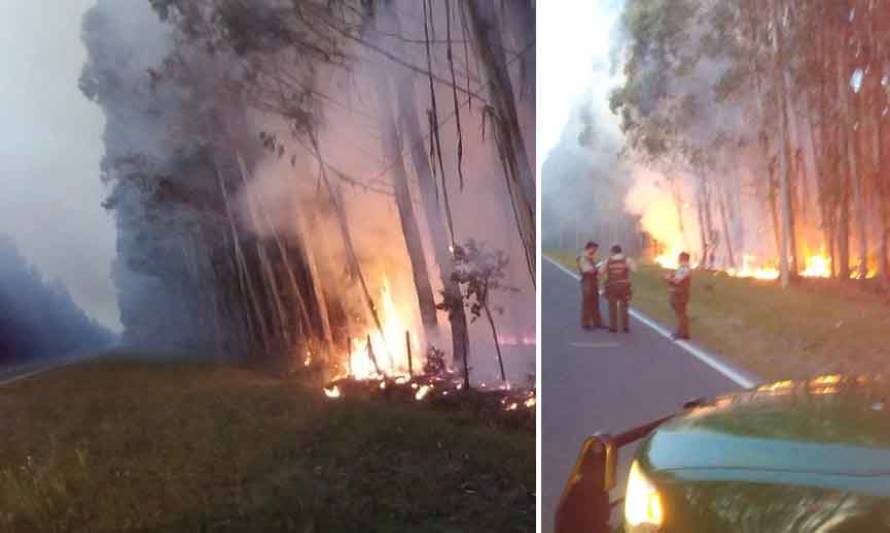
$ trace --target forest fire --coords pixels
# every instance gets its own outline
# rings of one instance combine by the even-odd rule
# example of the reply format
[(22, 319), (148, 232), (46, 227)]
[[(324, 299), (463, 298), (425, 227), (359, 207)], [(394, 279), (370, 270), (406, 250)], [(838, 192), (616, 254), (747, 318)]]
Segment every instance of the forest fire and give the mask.
[[(742, 254), (742, 265), (738, 268), (731, 267), (724, 269), (718, 269), (733, 277), (757, 279), (762, 280), (775, 280), (779, 278), (780, 272), (777, 266), (778, 260), (774, 259), (766, 261), (762, 261), (752, 254)], [(813, 278), (831, 278), (831, 260), (824, 253), (806, 255), (804, 262), (804, 268), (797, 273), (802, 277)], [(666, 269), (676, 269), (678, 265), (677, 260), (677, 254), (660, 254), (653, 259), (656, 264)]]
[(827, 278), (831, 276), (831, 264), (830, 259), (823, 254), (818, 254), (806, 257), (804, 270), (800, 271), (800, 275), (806, 277), (814, 277)]
[(408, 327), (407, 313), (400, 310), (394, 300), (388, 279), (384, 276), (379, 298), (380, 306), (378, 317), (380, 321), (380, 330), (374, 325), (361, 337), (351, 339), (346, 371), (348, 377), (358, 380), (378, 380), (384, 378), (410, 377), (414, 369), (423, 366), (419, 356), (421, 340), (418, 333), (412, 332)]
[[(729, 267), (722, 271), (729, 275), (734, 277), (764, 280), (775, 280), (779, 278), (780, 272), (777, 266), (778, 259), (773, 259), (766, 261), (762, 261), (752, 254), (743, 254), (741, 268), (735, 268)], [(804, 259), (804, 268), (797, 272), (799, 276), (807, 278), (830, 278), (832, 274), (831, 259), (822, 252), (817, 254), (807, 254)], [(664, 253), (657, 256), (652, 260), (664, 269), (674, 269), (678, 267), (676, 255)], [(867, 277), (874, 277), (874, 269), (870, 267), (868, 271)]]
[[(379, 321), (369, 320), (363, 330), (349, 341), (349, 350), (338, 365), (336, 376), (322, 387), (323, 395), (330, 400), (366, 396), (404, 400), (410, 402), (432, 402), (438, 405), (458, 406), (465, 401), (480, 405), (487, 405), (486, 409), (492, 411), (511, 412), (516, 411), (533, 412), (536, 406), (535, 390), (514, 389), (506, 382), (494, 388), (484, 381), (479, 383), (477, 389), (468, 391), (465, 387), (463, 376), (446, 365), (441, 352), (430, 347), (422, 334), (409, 300), (402, 300), (387, 276), (383, 274), (375, 301), (376, 316)], [(519, 346), (534, 345), (534, 339), (527, 336), (507, 336), (498, 339), (506, 346), (513, 345)]]
[[(686, 214), (669, 192), (655, 187), (634, 189), (642, 196), (628, 205), (641, 216), (639, 220), (643, 230), (652, 238), (656, 252), (652, 260), (664, 269), (677, 269), (679, 252), (686, 251), (691, 253), (693, 266), (721, 272), (733, 277), (770, 281), (780, 279), (779, 260), (777, 256), (739, 249), (739, 243), (728, 242), (724, 234), (716, 235), (712, 231), (711, 242), (705, 238), (706, 232), (702, 233), (699, 226), (703, 222)], [(798, 276), (806, 278), (830, 278), (832, 274), (832, 261), (823, 244), (810, 247), (805, 245), (799, 253), (799, 263)], [(869, 264), (867, 277), (873, 276), (876, 270)], [(690, 239), (691, 235), (701, 235), (701, 241)], [(812, 235), (816, 232), (800, 231), (804, 235)], [(707, 257), (702, 253), (702, 249), (707, 249)], [(734, 239), (745, 243), (742, 237)], [(755, 238), (754, 242), (763, 242)]]

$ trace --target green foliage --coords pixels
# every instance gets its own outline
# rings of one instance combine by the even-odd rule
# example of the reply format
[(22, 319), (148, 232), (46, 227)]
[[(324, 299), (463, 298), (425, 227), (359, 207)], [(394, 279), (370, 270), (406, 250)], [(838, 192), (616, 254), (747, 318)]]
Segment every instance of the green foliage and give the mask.
[(472, 322), (480, 317), (485, 307), (489, 305), (489, 296), (492, 291), (503, 290), (511, 291), (516, 289), (504, 284), (507, 275), (505, 270), (509, 260), (502, 250), (493, 251), (486, 248), (484, 244), (478, 243), (472, 238), (460, 245), (456, 245), (453, 252), (454, 270), (452, 274), (452, 279), (460, 284), (464, 297), (465, 304), (470, 312)]

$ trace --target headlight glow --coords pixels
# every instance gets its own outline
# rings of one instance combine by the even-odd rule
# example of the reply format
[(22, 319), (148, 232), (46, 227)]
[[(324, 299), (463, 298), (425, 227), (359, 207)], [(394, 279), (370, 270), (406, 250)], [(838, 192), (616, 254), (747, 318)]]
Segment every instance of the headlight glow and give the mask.
[(626, 490), (625, 503), (625, 518), (627, 525), (632, 526), (646, 525), (661, 526), (663, 518), (663, 509), (660, 495), (654, 485), (642, 472), (637, 462), (636, 460), (632, 464)]

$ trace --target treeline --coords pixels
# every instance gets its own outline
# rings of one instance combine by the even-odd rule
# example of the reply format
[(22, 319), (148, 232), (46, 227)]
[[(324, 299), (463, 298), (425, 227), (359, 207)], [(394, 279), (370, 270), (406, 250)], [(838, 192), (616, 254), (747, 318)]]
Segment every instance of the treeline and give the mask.
[[(691, 195), (681, 200), (694, 203), (703, 257), (719, 255), (725, 263), (740, 263), (739, 251), (754, 248), (753, 240), (769, 243), (770, 256), (777, 257), (784, 284), (804, 268), (805, 255), (824, 253), (831, 259), (831, 275), (841, 278), (877, 276), (885, 286), (888, 281), (888, 245), (890, 188), (890, 137), (887, 133), (890, 69), (890, 2), (882, 0), (652, 0), (628, 0), (624, 14), (622, 59), (626, 82), (612, 97), (612, 108), (619, 115), (635, 157), (664, 172), (668, 179), (689, 179)], [(751, 231), (753, 227), (768, 228), (766, 232)]]
[(38, 271), (21, 256), (12, 241), (0, 235), (0, 366), (22, 363), (42, 359), (58, 358), (70, 355), (98, 351), (108, 347), (115, 339), (111, 332), (84, 313), (72, 299), (66, 288), (59, 282), (47, 283)]
[[(425, 327), (434, 330), (440, 309), (448, 313), (453, 358), (464, 362), (469, 341), (464, 294), (454, 276), (452, 250), (468, 236), (455, 227), (470, 214), (452, 209), (465, 180), (479, 179), (481, 169), (461, 160), (470, 127), (483, 123), (498, 186), (506, 189), (514, 234), (521, 241), (529, 273), (534, 271), (534, 182), (528, 150), (528, 128), (520, 125), (523, 109), (534, 105), (534, 3), (516, 0), (502, 13), (488, 0), (385, 1), (153, 0), (137, 7), (110, 0), (100, 0), (84, 19), (84, 39), (90, 55), (81, 80), (82, 91), (104, 109), (107, 121), (103, 178), (113, 186), (106, 206), (116, 214), (119, 236), (119, 259), (115, 270), (126, 343), (142, 347), (193, 349), (237, 356), (283, 356), (302, 363), (307, 354), (342, 353), (357, 321), (380, 328), (377, 296), (367, 272), (380, 265), (357, 236), (369, 226), (352, 197), (366, 195), (366, 206), (382, 201), (395, 207), (398, 241), (386, 242), (379, 256), (407, 256), (417, 302)], [(344, 170), (345, 152), (364, 150), (325, 138), (325, 127), (342, 114), (354, 117), (356, 126), (373, 123), (377, 166), (360, 176)], [(262, 193), (269, 184), (256, 174), (274, 167), (274, 195)]]

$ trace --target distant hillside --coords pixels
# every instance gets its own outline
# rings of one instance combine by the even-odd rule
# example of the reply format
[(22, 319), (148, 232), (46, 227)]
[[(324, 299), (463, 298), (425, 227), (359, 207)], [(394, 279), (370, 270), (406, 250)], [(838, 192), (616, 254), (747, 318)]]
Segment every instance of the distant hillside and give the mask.
[(64, 285), (57, 281), (48, 283), (42, 278), (41, 274), (22, 257), (10, 239), (0, 236), (0, 366), (41, 358), (55, 357), (104, 348), (113, 342), (115, 335), (86, 315), (72, 299)]

